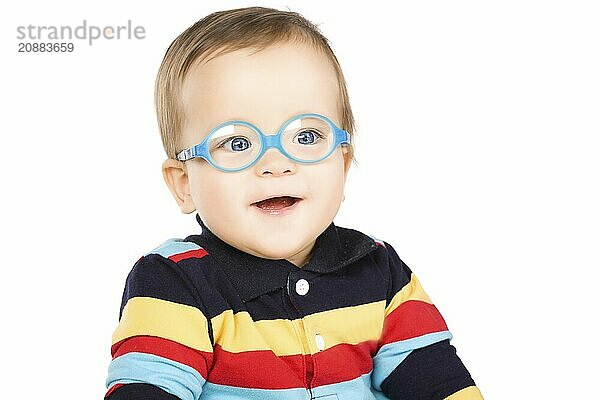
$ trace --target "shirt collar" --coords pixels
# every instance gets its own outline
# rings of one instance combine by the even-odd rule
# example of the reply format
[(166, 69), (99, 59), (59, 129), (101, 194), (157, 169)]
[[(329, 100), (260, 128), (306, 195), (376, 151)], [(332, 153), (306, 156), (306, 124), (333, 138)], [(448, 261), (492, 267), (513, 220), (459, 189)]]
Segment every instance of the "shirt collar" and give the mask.
[[(219, 267), (225, 274), (237, 290), (244, 303), (258, 296), (285, 286), (290, 272), (297, 271), (298, 267), (289, 261), (284, 259), (275, 260), (263, 258), (244, 252), (228, 244), (208, 229), (197, 213), (196, 218), (202, 229), (202, 234), (190, 236), (185, 241), (193, 241), (205, 249), (218, 263)], [(301, 270), (319, 273), (332, 273), (361, 258), (378, 247), (374, 239), (356, 230), (339, 227), (332, 223), (317, 237), (310, 261), (303, 266)]]

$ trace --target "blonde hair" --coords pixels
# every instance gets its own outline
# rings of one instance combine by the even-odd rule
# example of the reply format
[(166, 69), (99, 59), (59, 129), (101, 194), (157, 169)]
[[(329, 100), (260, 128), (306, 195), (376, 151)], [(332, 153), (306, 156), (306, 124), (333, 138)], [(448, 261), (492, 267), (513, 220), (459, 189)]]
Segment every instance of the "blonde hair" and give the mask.
[[(182, 150), (181, 139), (185, 116), (181, 96), (182, 85), (192, 65), (225, 53), (246, 48), (254, 48), (258, 51), (278, 42), (295, 41), (312, 45), (315, 49), (321, 51), (329, 60), (334, 68), (337, 77), (339, 93), (338, 108), (340, 119), (340, 128), (346, 130), (354, 140), (355, 125), (345, 81), (340, 65), (327, 40), (315, 25), (296, 12), (284, 11), (262, 7), (248, 7), (214, 12), (199, 20), (179, 35), (168, 48), (159, 69), (155, 84), (155, 107), (163, 146), (168, 157), (175, 159), (177, 152)], [(348, 146), (348, 153), (356, 164), (353, 146)]]

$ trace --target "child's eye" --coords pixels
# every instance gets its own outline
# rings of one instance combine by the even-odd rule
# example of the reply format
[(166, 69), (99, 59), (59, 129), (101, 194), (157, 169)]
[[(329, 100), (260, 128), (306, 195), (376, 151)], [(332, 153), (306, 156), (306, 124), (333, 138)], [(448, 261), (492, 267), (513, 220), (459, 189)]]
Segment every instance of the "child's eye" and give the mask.
[(296, 135), (299, 144), (313, 144), (317, 142), (318, 140), (323, 139), (323, 135), (321, 135), (318, 131), (314, 130), (310, 129), (312, 130), (304, 130), (300, 132)]
[(251, 142), (245, 137), (238, 136), (236, 137), (229, 138), (220, 143), (217, 147), (220, 148), (224, 148), (227, 150), (237, 152), (244, 151), (252, 146)]

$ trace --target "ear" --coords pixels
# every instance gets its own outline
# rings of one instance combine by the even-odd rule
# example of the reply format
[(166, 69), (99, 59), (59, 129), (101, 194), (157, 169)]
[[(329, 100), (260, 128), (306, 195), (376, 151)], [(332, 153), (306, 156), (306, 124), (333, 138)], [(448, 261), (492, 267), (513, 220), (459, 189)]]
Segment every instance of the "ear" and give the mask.
[(194, 212), (196, 208), (193, 203), (193, 200), (190, 191), (189, 178), (185, 164), (180, 161), (172, 159), (166, 159), (162, 165), (162, 169), (163, 177), (165, 181), (182, 212), (183, 213), (188, 214)]
[[(343, 156), (344, 162), (344, 180), (348, 179), (347, 178), (348, 172), (350, 168), (352, 161), (352, 157), (350, 152), (348, 146), (343, 146), (342, 149)], [(345, 193), (343, 193), (342, 203), (345, 199)]]
[(344, 161), (344, 176), (346, 180), (352, 161), (352, 157), (349, 148), (349, 146), (342, 146), (342, 150)]

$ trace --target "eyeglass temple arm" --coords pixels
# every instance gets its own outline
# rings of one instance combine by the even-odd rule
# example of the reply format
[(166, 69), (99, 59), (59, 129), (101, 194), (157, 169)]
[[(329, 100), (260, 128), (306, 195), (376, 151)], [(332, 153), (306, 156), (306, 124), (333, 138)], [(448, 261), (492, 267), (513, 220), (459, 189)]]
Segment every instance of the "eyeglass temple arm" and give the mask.
[(180, 161), (186, 161), (191, 159), (195, 157), (196, 156), (195, 147), (190, 147), (190, 148), (183, 150), (176, 155), (176, 158)]

